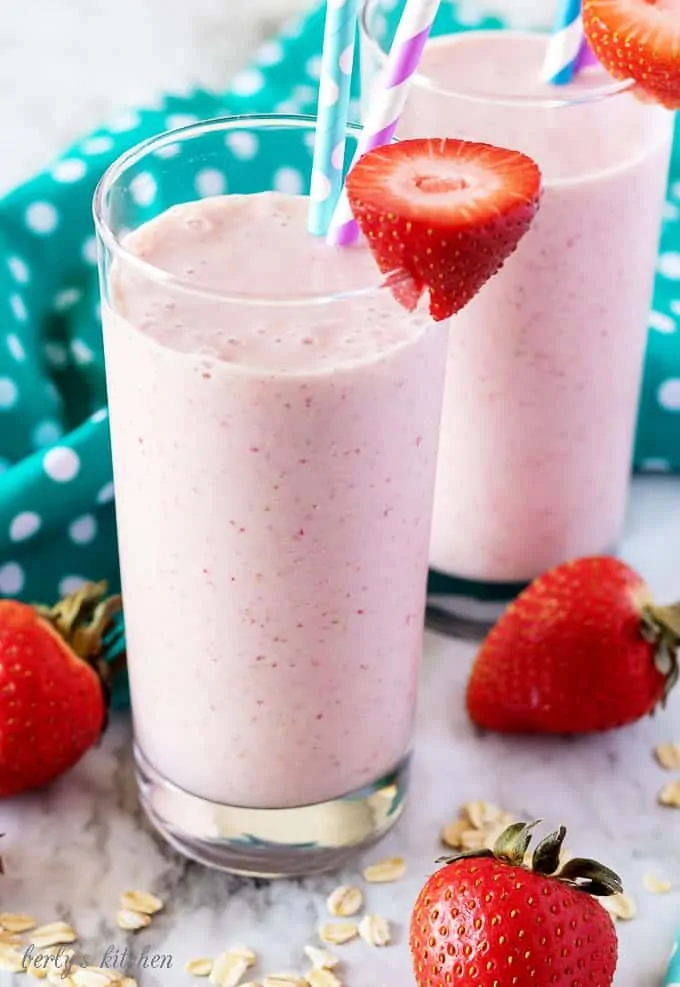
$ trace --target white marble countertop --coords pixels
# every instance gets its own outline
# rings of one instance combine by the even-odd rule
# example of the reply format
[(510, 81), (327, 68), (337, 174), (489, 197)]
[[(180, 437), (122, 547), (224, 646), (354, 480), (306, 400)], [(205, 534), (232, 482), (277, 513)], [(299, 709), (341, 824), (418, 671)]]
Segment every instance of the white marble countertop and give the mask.
[[(658, 807), (655, 795), (668, 777), (652, 759), (652, 747), (662, 739), (679, 739), (680, 692), (665, 711), (628, 729), (599, 737), (574, 740), (530, 740), (477, 735), (463, 713), (462, 692), (474, 646), (427, 634), (410, 806), (392, 835), (344, 873), (300, 881), (260, 883), (210, 872), (184, 860), (159, 843), (140, 816), (131, 773), (128, 717), (117, 716), (99, 749), (89, 753), (75, 770), (44, 793), (0, 802), (0, 828), (7, 873), (0, 881), (0, 910), (26, 910), (49, 922), (57, 916), (71, 920), (83, 938), (84, 955), (98, 963), (108, 945), (172, 957), (172, 967), (161, 972), (143, 968), (131, 969), (142, 987), (191, 987), (192, 980), (183, 970), (185, 960), (246, 942), (262, 957), (257, 973), (302, 967), (302, 946), (315, 940), (315, 928), (325, 912), (324, 897), (341, 880), (358, 881), (361, 865), (390, 853), (401, 854), (408, 860), (408, 874), (401, 883), (367, 888), (369, 907), (395, 922), (396, 944), (378, 951), (360, 942), (341, 947), (346, 987), (395, 987), (412, 983), (405, 936), (411, 903), (440, 850), (437, 833), (465, 801), (478, 798), (496, 803), (520, 816), (545, 818), (547, 824), (567, 824), (571, 852), (598, 857), (619, 871), (640, 909), (637, 919), (619, 925), (622, 952), (616, 987), (650, 987), (658, 985), (680, 917), (680, 811)], [(621, 554), (648, 579), (659, 599), (667, 601), (678, 594), (677, 560), (680, 556), (680, 477), (636, 478)], [(134, 937), (117, 929), (113, 919), (119, 893), (128, 886), (156, 890), (168, 903), (151, 927)], [(675, 889), (665, 896), (653, 896), (643, 888), (642, 877), (648, 870), (672, 881)], [(9, 974), (0, 975), (0, 987), (14, 984)]]

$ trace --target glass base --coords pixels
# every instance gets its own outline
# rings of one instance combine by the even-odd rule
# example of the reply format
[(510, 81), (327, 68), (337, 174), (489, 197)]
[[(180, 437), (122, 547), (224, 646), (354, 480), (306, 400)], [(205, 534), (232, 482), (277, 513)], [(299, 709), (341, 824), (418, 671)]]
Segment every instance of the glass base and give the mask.
[(529, 583), (491, 583), (472, 581), (450, 576), (431, 569), (428, 578), (428, 603), (426, 611), (426, 628), (456, 638), (477, 641), (484, 637), (501, 616), (507, 607)]
[(188, 793), (164, 778), (148, 761), (136, 744), (134, 758), (142, 806), (153, 826), (167, 842), (184, 855), (211, 868), (251, 877), (269, 878), (296, 877), (337, 869), (358, 852), (379, 840), (393, 827), (403, 811), (408, 782), (410, 755), (406, 756), (394, 770), (371, 785), (332, 801), (297, 808), (275, 809), (250, 809), (211, 802)]

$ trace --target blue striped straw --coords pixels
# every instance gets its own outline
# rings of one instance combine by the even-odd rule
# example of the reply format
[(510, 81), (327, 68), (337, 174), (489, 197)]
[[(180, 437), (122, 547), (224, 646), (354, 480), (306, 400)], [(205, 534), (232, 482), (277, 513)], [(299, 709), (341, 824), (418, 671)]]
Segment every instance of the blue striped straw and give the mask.
[(677, 934), (663, 981), (662, 987), (677, 987), (680, 983), (680, 929)]
[(581, 0), (559, 0), (557, 15), (553, 27), (552, 36), (549, 41), (542, 73), (544, 80), (555, 85), (565, 85), (571, 81), (577, 68), (582, 49), (584, 36), (581, 15)]
[(317, 123), (310, 194), (308, 229), (313, 235), (326, 236), (342, 186), (350, 93), (358, 13), (358, 0), (327, 0), (317, 117)]

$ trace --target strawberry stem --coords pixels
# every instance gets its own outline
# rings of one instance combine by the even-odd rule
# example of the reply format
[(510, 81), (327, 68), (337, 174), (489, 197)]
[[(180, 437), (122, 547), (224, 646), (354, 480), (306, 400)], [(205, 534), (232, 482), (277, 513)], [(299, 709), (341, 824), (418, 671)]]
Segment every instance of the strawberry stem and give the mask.
[(678, 660), (678, 651), (680, 647), (680, 602), (665, 606), (646, 604), (642, 609), (642, 633), (646, 640), (655, 645), (655, 665), (657, 670), (665, 679), (661, 705), (665, 706), (668, 696), (678, 680), (679, 675)]

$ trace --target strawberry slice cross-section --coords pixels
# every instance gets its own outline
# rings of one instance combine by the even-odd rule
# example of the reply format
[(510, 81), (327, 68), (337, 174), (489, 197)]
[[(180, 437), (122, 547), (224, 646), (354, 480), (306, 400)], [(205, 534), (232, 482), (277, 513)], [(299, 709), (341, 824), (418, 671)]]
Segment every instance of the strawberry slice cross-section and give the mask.
[(520, 152), (456, 139), (441, 138), (408, 140), (378, 148), (361, 157), (347, 176), (346, 189), (352, 211), (382, 273), (394, 276), (394, 297), (412, 310), (424, 292), (429, 291), (431, 316), (438, 321), (449, 317), (464, 307), (502, 266), (531, 225), (538, 209), (542, 178), (536, 162)]

